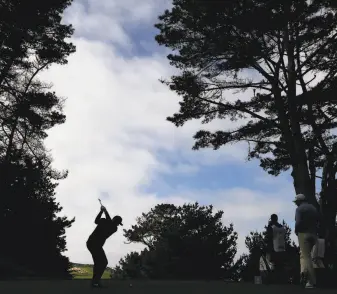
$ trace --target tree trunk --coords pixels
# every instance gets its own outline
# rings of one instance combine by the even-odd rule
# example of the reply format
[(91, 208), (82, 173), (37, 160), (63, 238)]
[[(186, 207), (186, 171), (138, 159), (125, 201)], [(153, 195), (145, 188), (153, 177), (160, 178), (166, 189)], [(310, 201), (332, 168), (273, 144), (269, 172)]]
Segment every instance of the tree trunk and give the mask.
[[(294, 34), (290, 20), (285, 29), (284, 40), (284, 44), (288, 59), (287, 66), (288, 88), (287, 95), (287, 99), (289, 107), (289, 122), (292, 140), (292, 148), (290, 154), (292, 158), (292, 167), (293, 169), (292, 174), (294, 181), (294, 187), (297, 194), (303, 194), (308, 198), (309, 202), (318, 207), (318, 205), (309, 172), (308, 161), (300, 123), (299, 120), (300, 116), (298, 110), (296, 95), (296, 83), (297, 81), (295, 65), (295, 49)], [(291, 5), (287, 6), (286, 11), (289, 21), (291, 18)]]
[(13, 149), (14, 142), (14, 137), (16, 129), (18, 122), (19, 117), (17, 114), (9, 137), (9, 142), (6, 150), (5, 159), (6, 162), (9, 162), (11, 157), (11, 152)]
[(328, 265), (334, 260), (336, 237), (335, 230), (336, 232), (336, 223), (337, 201), (336, 195), (337, 191), (336, 168), (334, 155), (336, 151), (336, 146), (334, 146), (332, 152), (326, 156), (326, 161), (323, 168), (322, 180), (321, 185), (320, 202), (320, 206), (321, 220), (319, 233), (320, 237), (325, 238), (325, 259)]
[[(329, 199), (325, 208), (323, 211), (323, 215), (325, 223), (325, 237), (324, 235), (325, 241), (325, 258), (326, 262), (328, 265), (333, 263), (334, 259), (335, 250), (334, 250), (336, 242), (336, 233), (335, 235), (336, 229), (336, 201), (332, 201)], [(331, 197), (335, 198), (336, 190), (337, 189), (331, 190), (328, 198), (332, 198)]]

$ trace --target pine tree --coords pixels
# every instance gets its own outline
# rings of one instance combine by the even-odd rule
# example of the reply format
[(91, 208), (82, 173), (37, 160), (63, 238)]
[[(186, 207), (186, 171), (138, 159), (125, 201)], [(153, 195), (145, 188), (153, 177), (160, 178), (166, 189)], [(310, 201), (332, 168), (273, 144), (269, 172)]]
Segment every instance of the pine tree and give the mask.
[(235, 232), (232, 224), (227, 227), (222, 224), (223, 211), (213, 212), (213, 206), (201, 206), (197, 203), (180, 205), (179, 207), (172, 204), (161, 204), (154, 207), (147, 213), (143, 213), (141, 217), (137, 218), (137, 224), (132, 226), (131, 230), (125, 230), (125, 237), (131, 242), (143, 243), (147, 248), (141, 252), (140, 256), (133, 255), (128, 256), (120, 261), (119, 266), (116, 270), (116, 276), (118, 271), (128, 272), (132, 269), (132, 275), (136, 276), (147, 277), (153, 279), (202, 279), (217, 280), (225, 277), (232, 266), (236, 250), (237, 233)]
[[(269, 173), (276, 176), (285, 171), (291, 170), (295, 193), (304, 193), (312, 204), (321, 209), (323, 219), (321, 233), (324, 237), (327, 233), (329, 242), (334, 243), (333, 235), (337, 209), (337, 183), (336, 179), (337, 165), (337, 137), (332, 131), (337, 125), (336, 97), (337, 83), (337, 22), (336, 5), (334, 1), (320, 0), (295, 0), (273, 1), (265, 0), (209, 1), (173, 0), (173, 6), (159, 17), (159, 22), (155, 25), (159, 32), (156, 39), (159, 44), (167, 47), (173, 51), (167, 57), (171, 65), (180, 71), (168, 81), (162, 81), (182, 98), (179, 111), (167, 119), (178, 127), (183, 126), (188, 120), (200, 120), (204, 125), (216, 119), (238, 121), (238, 127), (220, 129), (214, 133), (204, 129), (197, 132), (194, 137), (195, 141), (194, 150), (211, 147), (217, 149), (229, 144), (240, 142), (248, 142), (248, 159), (259, 159), (261, 167)], [(237, 93), (246, 91), (247, 97), (243, 99), (226, 96), (231, 92)], [(319, 204), (316, 198), (316, 184), (322, 178)]]
[(67, 171), (58, 171), (51, 168), (52, 158), (43, 141), (47, 136), (47, 131), (54, 126), (65, 122), (65, 117), (62, 112), (63, 99), (50, 90), (51, 86), (44, 83), (37, 78), (41, 71), (48, 69), (53, 64), (66, 64), (68, 56), (75, 51), (74, 45), (66, 40), (73, 34), (73, 26), (61, 24), (63, 11), (71, 4), (71, 0), (30, 1), (12, 0), (1, 0), (0, 11), (0, 118), (1, 125), (0, 134), (0, 228), (3, 233), (3, 238), (0, 247), (2, 253), (14, 263), (23, 265), (41, 275), (52, 277), (70, 277), (68, 270), (70, 260), (61, 254), (66, 250), (65, 229), (71, 226), (74, 220), (69, 220), (65, 217), (58, 216), (62, 208), (55, 200), (55, 189), (59, 181), (67, 176)]

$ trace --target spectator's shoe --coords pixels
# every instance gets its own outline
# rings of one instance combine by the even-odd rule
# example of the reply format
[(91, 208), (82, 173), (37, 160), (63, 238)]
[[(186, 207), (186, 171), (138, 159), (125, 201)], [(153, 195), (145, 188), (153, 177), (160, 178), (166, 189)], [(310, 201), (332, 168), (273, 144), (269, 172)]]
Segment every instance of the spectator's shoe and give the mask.
[(309, 282), (307, 282), (305, 286), (306, 289), (311, 289), (315, 288), (314, 285), (313, 285)]
[(302, 285), (304, 287), (306, 284), (306, 275), (302, 272), (300, 276), (300, 285)]

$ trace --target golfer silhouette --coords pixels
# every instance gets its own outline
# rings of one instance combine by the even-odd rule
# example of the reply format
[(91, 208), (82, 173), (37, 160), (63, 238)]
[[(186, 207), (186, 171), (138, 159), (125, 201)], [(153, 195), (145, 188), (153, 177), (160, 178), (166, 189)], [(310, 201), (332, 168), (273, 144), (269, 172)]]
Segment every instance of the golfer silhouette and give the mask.
[[(122, 219), (120, 216), (116, 216), (111, 219), (105, 207), (101, 205), (101, 209), (95, 220), (96, 227), (92, 234), (89, 237), (86, 243), (87, 247), (91, 254), (94, 262), (92, 284), (91, 282), (92, 287), (97, 288), (101, 288), (102, 286), (100, 280), (108, 263), (107, 258), (103, 249), (103, 246), (108, 238), (117, 231), (119, 225), (123, 225), (122, 223)], [(101, 218), (104, 211), (106, 218)]]

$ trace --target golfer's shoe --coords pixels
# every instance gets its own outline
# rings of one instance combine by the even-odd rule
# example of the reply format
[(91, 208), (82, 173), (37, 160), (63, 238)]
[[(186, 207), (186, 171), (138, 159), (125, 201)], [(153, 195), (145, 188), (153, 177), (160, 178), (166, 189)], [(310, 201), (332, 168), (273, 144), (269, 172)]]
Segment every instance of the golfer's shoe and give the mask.
[(91, 287), (94, 288), (107, 288), (105, 287), (100, 283), (93, 282), (95, 283), (91, 283)]

